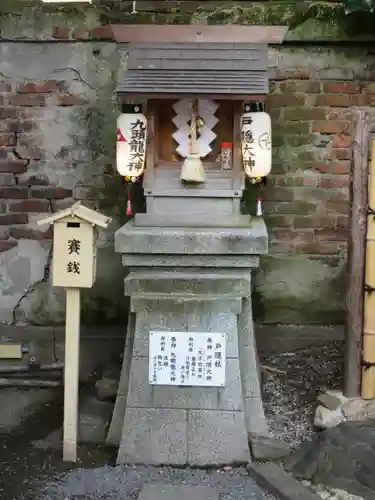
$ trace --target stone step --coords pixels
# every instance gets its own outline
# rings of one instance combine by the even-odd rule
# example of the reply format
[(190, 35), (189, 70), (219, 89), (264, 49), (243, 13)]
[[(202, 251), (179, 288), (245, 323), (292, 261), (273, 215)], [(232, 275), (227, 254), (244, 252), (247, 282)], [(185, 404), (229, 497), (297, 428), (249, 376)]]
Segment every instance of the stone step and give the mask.
[(153, 254), (212, 255), (213, 259), (217, 255), (262, 255), (268, 253), (268, 237), (266, 227), (263, 219), (259, 217), (254, 217), (249, 228), (175, 228), (143, 227), (135, 226), (132, 220), (117, 231), (115, 235), (115, 251), (124, 254)]
[(130, 295), (142, 293), (181, 294), (207, 294), (237, 296), (249, 296), (251, 293), (251, 277), (249, 273), (245, 271), (226, 271), (219, 273), (209, 271), (205, 272), (201, 269), (198, 274), (192, 270), (191, 272), (161, 270), (157, 271), (145, 270), (147, 271), (132, 271), (125, 279), (125, 295)]
[(177, 255), (159, 254), (155, 255), (151, 254), (122, 254), (122, 262), (125, 267), (167, 267), (171, 268), (178, 267), (185, 267), (238, 268), (257, 268), (259, 264), (259, 257), (254, 255), (222, 255), (213, 257), (209, 255)]

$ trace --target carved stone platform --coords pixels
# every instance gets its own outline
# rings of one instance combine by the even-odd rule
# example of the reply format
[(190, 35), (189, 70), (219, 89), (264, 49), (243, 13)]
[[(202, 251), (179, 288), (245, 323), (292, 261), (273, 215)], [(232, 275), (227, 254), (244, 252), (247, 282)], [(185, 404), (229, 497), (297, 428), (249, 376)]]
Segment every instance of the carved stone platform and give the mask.
[[(120, 446), (116, 463), (135, 463), (203, 466), (241, 463), (250, 461), (247, 433), (266, 435), (268, 431), (262, 403), (251, 306), (251, 272), (258, 264), (258, 256), (267, 252), (268, 238), (263, 220), (254, 217), (248, 227), (233, 228), (173, 228), (141, 227), (129, 222), (116, 233), (115, 250), (123, 254), (123, 264), (130, 269), (125, 281), (125, 294), (131, 297), (131, 316), (129, 321), (122, 372), (115, 409), (107, 440), (109, 444)], [(149, 385), (148, 334), (153, 330), (187, 332), (214, 332), (226, 334), (226, 387), (186, 387)]]

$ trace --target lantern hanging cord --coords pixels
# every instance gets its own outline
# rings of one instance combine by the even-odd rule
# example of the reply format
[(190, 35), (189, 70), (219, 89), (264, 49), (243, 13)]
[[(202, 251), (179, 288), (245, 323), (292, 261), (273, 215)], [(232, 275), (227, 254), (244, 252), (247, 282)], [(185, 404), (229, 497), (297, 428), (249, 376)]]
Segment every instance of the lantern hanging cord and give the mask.
[(367, 284), (365, 284), (364, 287), (364, 291), (370, 295), (374, 292), (375, 292), (375, 288)]

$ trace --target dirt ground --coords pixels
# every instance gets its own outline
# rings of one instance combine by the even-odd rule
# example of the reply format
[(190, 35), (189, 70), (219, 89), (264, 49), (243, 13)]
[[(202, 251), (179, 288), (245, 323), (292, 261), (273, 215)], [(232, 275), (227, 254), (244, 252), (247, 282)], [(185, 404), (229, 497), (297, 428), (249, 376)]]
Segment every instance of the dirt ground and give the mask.
[(336, 341), (320, 346), (315, 346), (295, 351), (272, 355), (261, 359), (263, 378), (263, 396), (266, 413), (271, 433), (276, 437), (284, 440), (294, 447), (311, 439), (315, 433), (313, 426), (313, 416), (316, 405), (316, 399), (318, 392), (328, 389), (342, 389), (343, 379), (344, 344), (340, 341)]
[[(325, 346), (311, 347), (292, 352), (288, 352), (260, 358), (263, 369), (263, 393), (266, 411), (272, 435), (288, 442), (293, 446), (311, 439), (314, 434), (312, 420), (317, 391), (329, 388), (337, 388), (342, 386), (343, 342), (332, 342)], [(48, 403), (41, 403), (38, 410), (21, 421), (17, 429), (7, 432), (0, 427), (0, 500), (36, 500), (35, 488), (59, 474), (69, 469), (61, 460), (61, 451), (54, 449), (39, 449), (32, 445), (34, 441), (45, 437), (62, 426), (62, 392), (56, 392)], [(82, 446), (79, 451), (80, 461), (76, 468), (90, 468), (114, 463), (115, 451), (99, 447)], [(14, 392), (14, 397), (20, 397), (18, 393)]]

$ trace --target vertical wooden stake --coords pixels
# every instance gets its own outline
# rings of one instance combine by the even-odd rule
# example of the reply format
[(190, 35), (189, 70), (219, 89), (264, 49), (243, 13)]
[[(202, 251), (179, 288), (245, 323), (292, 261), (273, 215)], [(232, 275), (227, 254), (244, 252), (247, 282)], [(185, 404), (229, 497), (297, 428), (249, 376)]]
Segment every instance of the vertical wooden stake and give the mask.
[(77, 443), (78, 421), (78, 404), (79, 382), (80, 320), (80, 288), (66, 288), (66, 325), (65, 348), (64, 396), (64, 413), (63, 458), (64, 461), (73, 462), (77, 462)]
[(350, 398), (359, 397), (361, 388), (362, 352), (364, 296), (365, 252), (367, 217), (368, 161), (368, 153), (370, 133), (370, 116), (363, 111), (357, 111), (356, 116), (356, 129), (353, 147), (353, 157), (351, 191), (351, 201), (350, 228), (348, 242), (348, 280), (347, 303), (347, 317), (345, 343), (344, 381), (344, 395)]
[[(368, 214), (367, 227), (365, 284), (370, 288), (365, 292), (364, 305), (363, 359), (364, 362), (375, 363), (375, 292), (370, 289), (375, 287), (375, 220), (373, 215)], [(375, 366), (364, 366), (362, 373), (362, 399), (375, 399)], [(371, 160), (370, 169), (368, 177), (368, 207), (375, 210), (375, 139), (371, 140)]]

